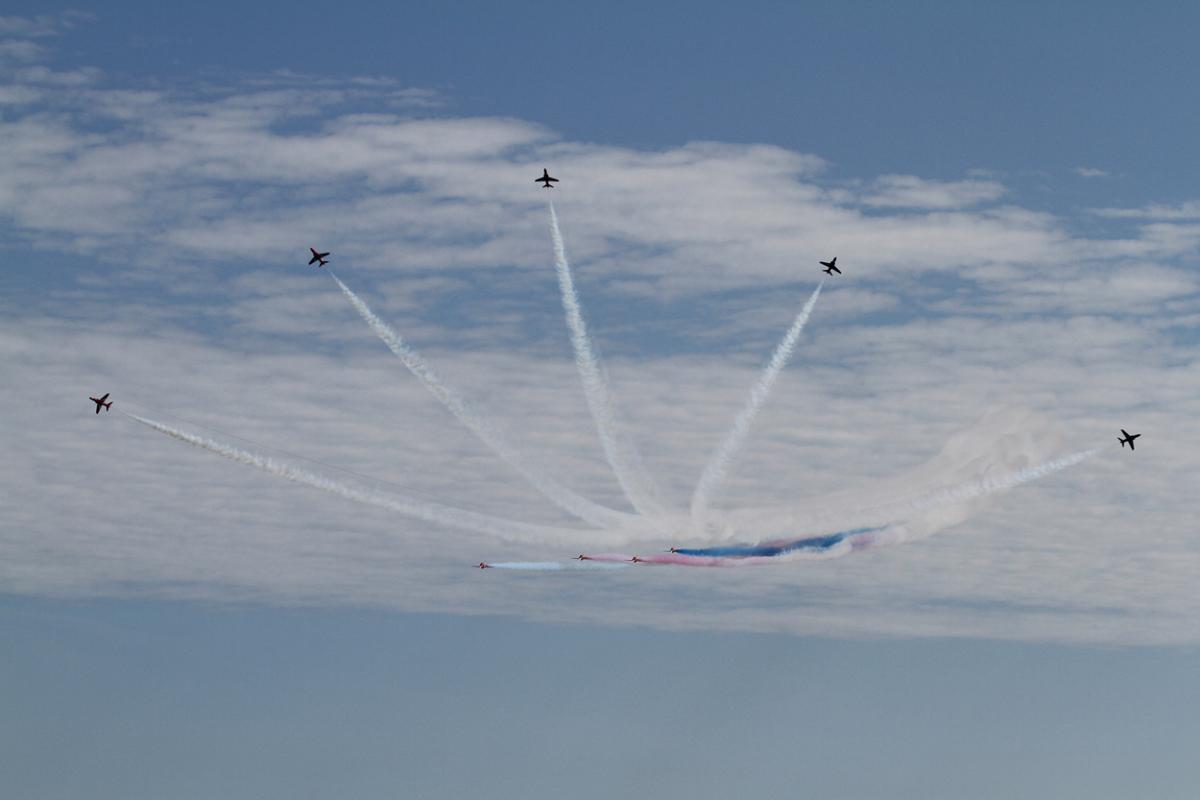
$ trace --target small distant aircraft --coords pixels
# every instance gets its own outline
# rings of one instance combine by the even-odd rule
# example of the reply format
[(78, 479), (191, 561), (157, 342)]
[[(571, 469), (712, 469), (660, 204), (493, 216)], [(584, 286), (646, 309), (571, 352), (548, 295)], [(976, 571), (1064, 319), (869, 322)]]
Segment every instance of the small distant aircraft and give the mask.
[(479, 570), (480, 569), (485, 569), (492, 568), (491, 565), (481, 561), (478, 565)]
[(669, 553), (677, 553), (678, 549), (674, 546), (671, 546), (668, 550)]
[(578, 560), (582, 561), (591, 560), (591, 558), (583, 554), (579, 554), (574, 560)]
[(1126, 443), (1128, 444), (1131, 450), (1135, 450), (1134, 442), (1135, 438), (1140, 438), (1141, 434), (1130, 434), (1122, 428), (1121, 431), (1123, 436), (1118, 439), (1120, 442), (1123, 449)]
[(96, 408), (95, 413), (98, 415), (103, 407), (106, 411), (111, 408), (112, 402), (107, 400), (110, 393), (106, 393), (99, 398), (93, 397), (88, 398), (96, 404)]
[(836, 265), (837, 258), (835, 256), (832, 260), (827, 262), (823, 261), (818, 262), (826, 268), (822, 271), (827, 275), (831, 275), (835, 272), (842, 274), (840, 269)]
[(544, 168), (542, 177), (535, 178), (535, 182), (539, 182), (543, 184), (543, 188), (555, 188), (550, 184), (557, 182), (559, 180), (548, 175), (548, 170)]
[(327, 265), (326, 257), (331, 254), (328, 252), (319, 252), (314, 249), (316, 248), (309, 247), (312, 254), (308, 266), (319, 262), (319, 267), (323, 267)]
[(629, 560), (633, 563), (643, 563), (643, 559), (642, 559), (638, 556), (635, 555)]

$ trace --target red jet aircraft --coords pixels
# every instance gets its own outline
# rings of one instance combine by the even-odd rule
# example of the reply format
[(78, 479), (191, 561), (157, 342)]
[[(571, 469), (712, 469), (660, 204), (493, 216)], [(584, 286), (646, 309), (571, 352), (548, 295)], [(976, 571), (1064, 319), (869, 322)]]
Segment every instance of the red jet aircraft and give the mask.
[(328, 252), (319, 252), (314, 249), (316, 248), (309, 247), (312, 254), (308, 266), (319, 262), (319, 267), (323, 267), (327, 265), (326, 257), (331, 254)]

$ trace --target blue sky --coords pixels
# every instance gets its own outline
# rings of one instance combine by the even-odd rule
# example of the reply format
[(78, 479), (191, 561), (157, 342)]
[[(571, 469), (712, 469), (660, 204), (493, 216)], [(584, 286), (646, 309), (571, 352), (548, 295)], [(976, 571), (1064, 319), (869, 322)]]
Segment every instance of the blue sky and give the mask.
[[(795, 796), (799, 786), (828, 797), (1193, 797), (1191, 689), (1200, 638), (1192, 484), (1200, 461), (1196, 165), (1192, 7), (907, 5), (499, 4), (215, 4), (186, 8), (132, 2), (60, 12), (16, 2), (0, 20), (0, 223), (9, 265), (0, 299), (0, 361), (12, 387), (0, 429), (0, 639), (0, 743), (20, 757), (8, 785), (26, 797), (525, 796)], [(383, 347), (325, 275), (303, 266), (310, 244), (334, 251), (331, 267), (436, 368), (523, 462), (595, 502), (628, 511), (579, 386), (558, 294), (543, 192), (530, 182), (544, 164), (563, 180), (553, 195), (584, 308), (620, 413), (617, 430), (639, 451), (671, 512), (612, 530), (590, 528), (554, 505), (463, 426)], [(561, 559), (609, 545), (647, 553), (687, 538), (750, 540), (896, 523), (920, 540), (831, 560), (740, 570), (628, 569), (602, 573), (479, 573), (473, 562)], [(106, 390), (128, 410), (390, 496), (408, 495), (542, 527), (523, 539), (435, 523), (221, 460), (79, 400)], [(816, 260), (836, 254), (846, 273), (828, 282), (793, 358), (761, 410), (703, 529), (684, 518), (693, 487), (780, 337), (817, 282)], [(1109, 447), (1070, 469), (1006, 492), (986, 491), (1027, 467), (1102, 444)], [(1114, 446), (1117, 427), (1145, 432), (1135, 456)]]
[[(69, 34), (60, 55), (64, 64), (102, 67), (122, 76), (188, 80), (284, 69), (329, 77), (377, 75), (444, 92), (456, 111), (536, 120), (572, 139), (651, 147), (671, 146), (686, 141), (768, 142), (822, 155), (852, 175), (913, 173), (932, 178), (958, 177), (972, 167), (1041, 174), (1058, 183), (1072, 167), (1088, 166), (1116, 173), (1115, 202), (1190, 200), (1195, 168), (1176, 157), (1191, 143), (1198, 118), (1179, 92), (1195, 77), (1196, 65), (1188, 56), (1189, 34), (1199, 12), (1185, 4), (1155, 4), (1137, 9), (1106, 3), (1017, 4), (1000, 7), (955, 3), (764, 3), (751, 6), (617, 3), (588, 7), (554, 2), (415, 4), (400, 10), (388, 4), (268, 3), (169, 9), (153, 3), (114, 3)], [(44, 3), (12, 3), (12, 14), (44, 14)]]

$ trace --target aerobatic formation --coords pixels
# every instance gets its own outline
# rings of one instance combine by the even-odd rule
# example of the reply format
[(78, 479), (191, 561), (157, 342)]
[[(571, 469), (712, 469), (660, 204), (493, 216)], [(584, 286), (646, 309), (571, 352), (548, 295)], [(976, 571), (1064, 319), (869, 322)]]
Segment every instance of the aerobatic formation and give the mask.
[[(126, 411), (125, 417), (158, 432), (227, 459), (356, 502), (385, 508), (415, 519), (490, 535), (504, 541), (557, 546), (571, 536), (605, 548), (655, 540), (670, 544), (661, 552), (638, 554), (607, 551), (586, 552), (566, 561), (479, 561), (477, 569), (539, 570), (606, 569), (643, 565), (726, 567), (836, 558), (857, 551), (924, 538), (932, 533), (907, 520), (927, 510), (1000, 492), (1070, 467), (1100, 452), (1100, 448), (1076, 452), (1011, 473), (952, 486), (935, 487), (923, 495), (882, 502), (858, 512), (888, 521), (801, 536), (779, 536), (749, 544), (729, 543), (732, 532), (709, 525), (709, 509), (779, 375), (786, 366), (817, 303), (824, 283), (817, 284), (782, 338), (727, 433), (715, 449), (701, 473), (687, 509), (673, 508), (663, 499), (631, 440), (624, 436), (602, 366), (591, 342), (574, 284), (556, 211), (549, 205), (549, 221), (554, 263), (577, 370), (604, 455), (632, 511), (610, 508), (583, 497), (528, 461), (491, 421), (444, 382), (425, 359), (331, 271), (330, 276), (361, 318), (413, 376), (469, 430), (551, 503), (592, 527), (566, 529), (520, 522), (391, 492), (382, 493), (339, 481)], [(311, 247), (308, 265), (327, 266), (329, 253)], [(97, 414), (112, 407), (109, 393), (90, 398)], [(826, 276), (843, 275), (835, 258), (818, 262)], [(534, 181), (549, 189), (558, 181), (545, 169)], [(1121, 429), (1120, 444), (1133, 450), (1138, 436)]]

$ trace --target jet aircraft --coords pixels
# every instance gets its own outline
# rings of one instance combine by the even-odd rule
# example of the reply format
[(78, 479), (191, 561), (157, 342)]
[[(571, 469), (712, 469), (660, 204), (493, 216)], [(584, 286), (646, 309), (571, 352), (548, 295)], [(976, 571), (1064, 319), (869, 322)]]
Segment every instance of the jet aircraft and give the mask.
[(485, 569), (492, 568), (491, 565), (481, 561), (478, 565), (479, 570), (480, 569)]
[(107, 400), (109, 393), (106, 393), (99, 398), (93, 397), (88, 398), (96, 404), (96, 408), (95, 413), (98, 415), (103, 407), (106, 411), (111, 408), (112, 402)]
[(582, 561), (591, 560), (591, 558), (583, 554), (576, 556), (574, 560), (578, 560)]
[(319, 262), (319, 267), (323, 267), (327, 265), (326, 257), (331, 254), (328, 252), (319, 252), (314, 249), (316, 248), (309, 247), (312, 254), (308, 266)]
[(822, 271), (827, 275), (831, 275), (835, 272), (842, 274), (840, 269), (836, 265), (837, 258), (835, 256), (832, 260), (827, 262), (823, 261), (818, 262), (826, 268)]
[(544, 168), (543, 172), (543, 176), (535, 179), (535, 182), (539, 182), (543, 184), (543, 188), (555, 188), (550, 184), (557, 182), (559, 180), (548, 175), (548, 170)]
[(1131, 450), (1135, 450), (1134, 442), (1135, 438), (1140, 438), (1141, 434), (1130, 434), (1122, 428), (1121, 430), (1123, 437), (1118, 438), (1121, 444), (1122, 448), (1124, 448), (1125, 444), (1128, 444)]

